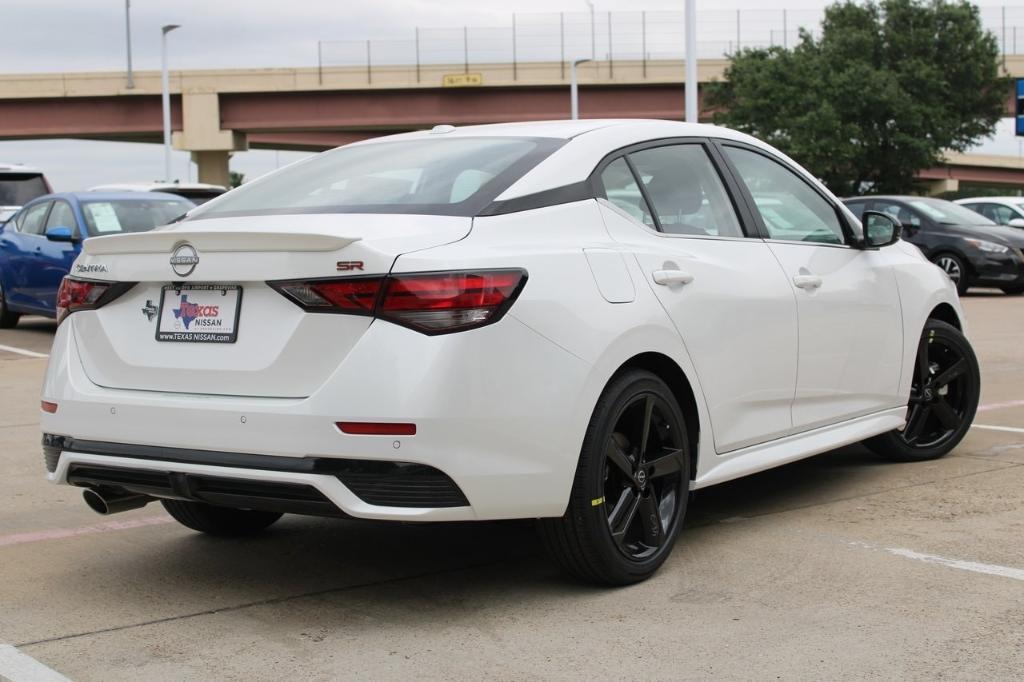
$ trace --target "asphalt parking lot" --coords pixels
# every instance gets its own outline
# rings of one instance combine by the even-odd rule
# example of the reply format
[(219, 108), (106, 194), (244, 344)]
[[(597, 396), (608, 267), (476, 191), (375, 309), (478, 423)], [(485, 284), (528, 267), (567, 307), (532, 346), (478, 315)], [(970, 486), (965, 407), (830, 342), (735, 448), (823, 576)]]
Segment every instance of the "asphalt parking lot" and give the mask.
[(46, 484), (38, 433), (38, 389), (48, 350), (54, 323), (27, 317), (17, 329), (0, 331), (0, 455), (6, 488), (0, 500), (0, 677), (21, 670), (44, 680), (47, 667), (73, 680), (182, 679), (493, 678), (768, 679), (877, 678), (1019, 679), (1024, 662), (1024, 298), (981, 293), (963, 301), (985, 380), (976, 426), (952, 455), (933, 463), (884, 463), (861, 447), (851, 447), (696, 494), (679, 545), (661, 572), (647, 583), (619, 590), (584, 588), (561, 577), (543, 558), (529, 522), (420, 526), (288, 517), (258, 539), (220, 540), (202, 537), (171, 522), (158, 505), (110, 517), (98, 517), (85, 506), (78, 490)]

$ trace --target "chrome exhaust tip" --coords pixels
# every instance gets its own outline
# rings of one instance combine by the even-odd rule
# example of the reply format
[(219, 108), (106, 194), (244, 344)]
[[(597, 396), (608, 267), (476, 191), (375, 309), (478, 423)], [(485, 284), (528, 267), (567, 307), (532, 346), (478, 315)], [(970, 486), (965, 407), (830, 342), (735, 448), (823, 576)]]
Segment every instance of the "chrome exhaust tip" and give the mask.
[(102, 516), (141, 508), (155, 499), (146, 495), (130, 493), (109, 492), (90, 488), (83, 491), (83, 498), (88, 507)]

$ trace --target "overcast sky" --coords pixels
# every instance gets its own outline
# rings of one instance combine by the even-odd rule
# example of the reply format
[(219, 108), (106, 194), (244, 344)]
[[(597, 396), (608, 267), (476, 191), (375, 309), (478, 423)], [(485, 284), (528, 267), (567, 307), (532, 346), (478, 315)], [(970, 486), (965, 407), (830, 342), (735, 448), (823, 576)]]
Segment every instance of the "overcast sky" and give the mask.
[[(282, 3), (263, 0), (131, 0), (134, 67), (139, 70), (159, 69), (159, 26), (169, 23), (183, 24), (171, 39), (172, 69), (195, 69), (225, 67), (316, 66), (318, 41), (375, 40), (409, 40), (416, 26), (434, 30), (465, 26), (509, 26), (514, 11), (524, 23), (541, 20), (535, 13), (566, 11), (581, 21), (586, 19), (587, 0), (556, 2), (549, 0), (388, 0), (291, 0)], [(0, 73), (110, 71), (125, 68), (124, 0), (1, 0), (3, 29), (0, 44)], [(73, 190), (107, 182), (148, 180), (162, 176), (162, 150), (159, 145), (66, 140), (0, 141), (0, 161), (20, 162), (43, 167), (57, 190)], [(811, 18), (827, 3), (816, 0), (697, 0), (702, 22), (699, 37), (703, 41), (731, 39), (735, 31), (732, 16), (737, 8), (749, 13), (744, 32), (748, 36), (764, 25), (765, 10), (790, 9), (789, 28)], [(304, 156), (294, 152), (252, 151), (234, 155), (230, 166), (251, 178)], [(681, 11), (683, 0), (595, 0), (597, 12)], [(983, 151), (1019, 155), (1020, 148), (1008, 125)], [(195, 179), (195, 170), (186, 153), (177, 152), (174, 159), (174, 171), (182, 180)], [(994, 27), (1000, 19), (1000, 0), (981, 3), (987, 24)], [(1022, 49), (1024, 45), (1024, 4), (1007, 10), (1008, 24), (1019, 24)], [(344, 45), (336, 45), (339, 60), (345, 57)]]

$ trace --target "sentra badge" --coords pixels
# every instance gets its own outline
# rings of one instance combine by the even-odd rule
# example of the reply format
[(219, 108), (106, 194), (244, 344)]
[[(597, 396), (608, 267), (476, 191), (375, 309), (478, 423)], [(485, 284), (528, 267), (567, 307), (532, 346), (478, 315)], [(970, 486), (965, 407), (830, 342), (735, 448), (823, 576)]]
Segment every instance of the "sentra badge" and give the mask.
[(182, 244), (175, 249), (170, 259), (170, 264), (174, 273), (182, 277), (190, 275), (195, 269), (199, 261), (199, 257), (196, 249), (189, 244)]
[(93, 263), (91, 264), (76, 264), (75, 269), (76, 273), (104, 273), (109, 272), (105, 264)]

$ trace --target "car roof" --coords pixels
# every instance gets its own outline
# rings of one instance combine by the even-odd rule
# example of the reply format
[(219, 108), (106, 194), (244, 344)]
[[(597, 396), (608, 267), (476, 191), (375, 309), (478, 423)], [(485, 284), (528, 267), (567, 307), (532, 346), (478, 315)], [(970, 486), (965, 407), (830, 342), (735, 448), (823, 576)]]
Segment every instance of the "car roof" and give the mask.
[(89, 188), (89, 192), (107, 191), (130, 192), (151, 192), (160, 190), (163, 194), (171, 193), (175, 190), (192, 191), (215, 191), (226, 192), (227, 188), (220, 185), (204, 183), (177, 183), (152, 182), (148, 183), (112, 183)]
[(985, 202), (1004, 202), (1018, 204), (1024, 203), (1024, 197), (1020, 196), (988, 196), (986, 197), (975, 197), (963, 198), (955, 200), (954, 203)]
[[(397, 140), (441, 138), (446, 139), (470, 137), (527, 137), (552, 138), (566, 140), (565, 144), (526, 173), (495, 199), (501, 201), (532, 194), (583, 181), (588, 177), (590, 172), (604, 157), (618, 149), (643, 142), (668, 138), (707, 137), (738, 141), (762, 148), (784, 158), (783, 154), (749, 135), (720, 126), (651, 119), (581, 119), (507, 123), (456, 127), (449, 126), (371, 139), (354, 143), (358, 146), (380, 144)], [(805, 173), (808, 180), (825, 189), (818, 180)]]
[(48, 194), (35, 198), (30, 203), (36, 203), (43, 200), (66, 199), (78, 201), (111, 201), (178, 200), (188, 203), (187, 199), (173, 194), (152, 192), (130, 192), (126, 191), (116, 192), (80, 191), (78, 192), (61, 192)]
[(0, 173), (34, 173), (42, 175), (44, 173), (40, 169), (20, 164), (0, 162)]

